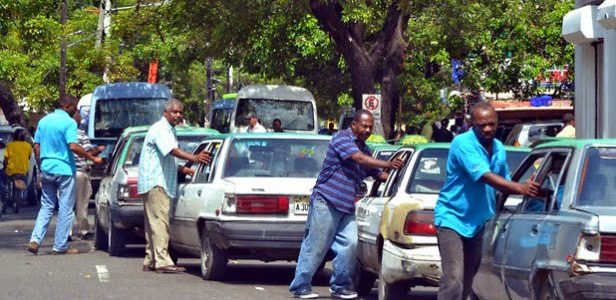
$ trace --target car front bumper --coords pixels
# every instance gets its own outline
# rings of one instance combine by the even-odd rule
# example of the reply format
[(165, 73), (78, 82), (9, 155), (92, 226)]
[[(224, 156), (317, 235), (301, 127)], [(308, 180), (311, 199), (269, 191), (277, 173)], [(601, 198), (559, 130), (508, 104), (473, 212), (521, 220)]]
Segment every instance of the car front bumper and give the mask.
[(560, 288), (565, 299), (616, 299), (616, 274), (612, 273), (598, 273), (596, 274), (588, 274), (570, 278), (560, 282)]
[(215, 221), (206, 221), (206, 228), (215, 243), (219, 248), (226, 249), (232, 248), (241, 249), (269, 249), (292, 250), (299, 250), (305, 233), (305, 222), (281, 222), (259, 221)]
[(442, 273), (440, 256), (438, 246), (428, 246), (409, 249), (399, 247), (387, 240), (383, 244), (383, 250), (381, 268), (381, 274), (386, 283), (393, 283), (399, 281), (422, 281), (429, 285), (437, 285)]
[(130, 205), (122, 205), (124, 206), (112, 205), (110, 208), (111, 222), (111, 226), (114, 226), (114, 228), (122, 230), (127, 229), (139, 228), (143, 228), (144, 220), (143, 204), (132, 204)]

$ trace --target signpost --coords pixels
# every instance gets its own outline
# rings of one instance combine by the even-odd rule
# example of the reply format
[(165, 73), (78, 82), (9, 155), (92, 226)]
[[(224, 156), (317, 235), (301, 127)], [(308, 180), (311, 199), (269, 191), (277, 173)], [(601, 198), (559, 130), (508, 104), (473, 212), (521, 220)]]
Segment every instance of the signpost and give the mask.
[(381, 122), (381, 94), (362, 94), (362, 108), (369, 111), (373, 114), (374, 118), (374, 126), (373, 133), (385, 136), (384, 135), (384, 131), (383, 126)]

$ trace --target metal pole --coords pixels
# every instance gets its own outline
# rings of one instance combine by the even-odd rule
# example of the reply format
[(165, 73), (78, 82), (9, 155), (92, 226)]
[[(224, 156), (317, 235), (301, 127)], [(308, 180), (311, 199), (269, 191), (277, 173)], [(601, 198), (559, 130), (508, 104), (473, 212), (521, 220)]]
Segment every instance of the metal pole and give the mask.
[(99, 6), (99, 17), (97, 29), (97, 39), (95, 43), (95, 47), (97, 48), (101, 48), (102, 46), (104, 34), (104, 21), (106, 13), (106, 11), (105, 0), (101, 0)]
[(60, 22), (62, 29), (62, 34), (60, 44), (60, 58), (59, 81), (59, 93), (60, 97), (64, 97), (66, 94), (66, 78), (67, 74), (66, 65), (66, 39), (64, 31), (65, 30), (65, 26), (67, 19), (67, 0), (62, 0), (61, 5), (61, 11)]

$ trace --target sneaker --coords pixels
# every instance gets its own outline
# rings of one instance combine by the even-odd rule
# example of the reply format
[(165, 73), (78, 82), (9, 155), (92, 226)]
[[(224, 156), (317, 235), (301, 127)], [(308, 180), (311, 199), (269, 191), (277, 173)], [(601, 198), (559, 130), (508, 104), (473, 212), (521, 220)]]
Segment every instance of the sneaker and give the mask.
[(330, 288), (331, 297), (333, 298), (342, 299), (354, 299), (358, 297), (358, 293), (354, 291), (347, 289), (343, 289), (338, 291), (334, 291)]
[(80, 253), (78, 249), (74, 248), (69, 248), (63, 251), (59, 251), (53, 250), (48, 254), (54, 255), (58, 255), (73, 254), (78, 254)]
[(27, 250), (35, 255), (39, 254), (38, 253), (39, 248), (39, 244), (37, 242), (33, 241), (31, 241)]
[(307, 299), (314, 299), (319, 297), (319, 295), (318, 294), (311, 291), (312, 290), (307, 289), (299, 292), (296, 292), (293, 294), (294, 298)]

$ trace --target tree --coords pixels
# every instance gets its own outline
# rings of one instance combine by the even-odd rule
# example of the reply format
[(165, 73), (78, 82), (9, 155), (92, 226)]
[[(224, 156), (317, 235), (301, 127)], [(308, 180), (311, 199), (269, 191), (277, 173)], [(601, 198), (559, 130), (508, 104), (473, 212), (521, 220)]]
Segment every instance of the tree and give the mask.
[(23, 127), (27, 128), (25, 120), (22, 112), (14, 98), (9, 88), (5, 82), (0, 81), (0, 108), (4, 113), (5, 117), (10, 124), (18, 124)]

